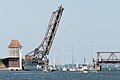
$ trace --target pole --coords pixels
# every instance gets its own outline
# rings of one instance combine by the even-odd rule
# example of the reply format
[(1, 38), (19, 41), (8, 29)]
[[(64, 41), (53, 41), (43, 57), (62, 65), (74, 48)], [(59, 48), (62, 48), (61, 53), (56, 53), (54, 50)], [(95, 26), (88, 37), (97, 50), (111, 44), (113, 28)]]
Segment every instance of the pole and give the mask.
[(74, 50), (73, 52), (74, 47), (72, 43), (72, 64), (74, 64)]

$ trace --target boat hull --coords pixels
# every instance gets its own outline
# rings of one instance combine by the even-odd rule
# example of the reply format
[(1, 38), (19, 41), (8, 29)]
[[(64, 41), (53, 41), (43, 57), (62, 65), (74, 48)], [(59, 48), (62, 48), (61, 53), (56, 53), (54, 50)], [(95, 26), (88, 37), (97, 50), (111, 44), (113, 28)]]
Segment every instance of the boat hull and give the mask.
[(27, 62), (23, 64), (23, 70), (30, 71), (42, 71), (42, 65), (41, 65), (37, 63)]

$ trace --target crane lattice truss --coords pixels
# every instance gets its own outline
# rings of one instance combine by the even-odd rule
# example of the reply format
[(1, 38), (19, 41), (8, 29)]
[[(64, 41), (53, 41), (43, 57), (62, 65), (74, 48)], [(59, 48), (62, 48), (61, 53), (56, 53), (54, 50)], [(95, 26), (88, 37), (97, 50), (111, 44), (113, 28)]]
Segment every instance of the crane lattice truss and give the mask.
[[(109, 63), (116, 64), (120, 63), (120, 58), (119, 60), (117, 55), (116, 57), (116, 54), (120, 54), (120, 52), (97, 52), (97, 59), (96, 63), (99, 64), (105, 64)], [(103, 59), (103, 56), (100, 54), (110, 54), (107, 59)]]
[(60, 20), (61, 19), (64, 8), (63, 9), (62, 5), (57, 9), (59, 10), (54, 11), (51, 16), (48, 26), (46, 33), (40, 45), (32, 51), (27, 54), (26, 53), (26, 57), (25, 55), (26, 59), (30, 59), (30, 61), (34, 61), (37, 60), (37, 62), (41, 62), (43, 60), (47, 60), (47, 55), (49, 54), (53, 41), (55, 37), (56, 31), (57, 31)]

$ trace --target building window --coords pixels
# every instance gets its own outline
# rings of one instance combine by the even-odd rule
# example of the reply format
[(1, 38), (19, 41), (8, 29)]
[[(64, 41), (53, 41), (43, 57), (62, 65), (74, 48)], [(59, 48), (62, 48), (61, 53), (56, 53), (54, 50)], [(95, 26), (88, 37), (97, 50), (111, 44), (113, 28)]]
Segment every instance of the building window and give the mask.
[(10, 56), (13, 56), (18, 57), (19, 55), (19, 48), (11, 48), (10, 51)]

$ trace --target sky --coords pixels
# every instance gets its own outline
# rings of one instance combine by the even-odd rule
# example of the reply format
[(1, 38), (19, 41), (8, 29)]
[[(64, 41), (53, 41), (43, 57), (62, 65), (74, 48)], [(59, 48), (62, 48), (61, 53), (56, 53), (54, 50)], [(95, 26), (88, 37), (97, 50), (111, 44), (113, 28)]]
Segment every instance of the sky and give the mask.
[[(72, 53), (74, 56), (74, 63), (83, 63), (85, 57), (87, 63), (92, 63), (92, 58), (96, 58), (96, 52), (101, 51), (120, 51), (120, 36), (119, 38), (120, 30), (120, 4), (119, 6), (120, 0), (0, 0), (0, 57), (3, 58), (8, 57), (8, 46), (11, 40), (12, 39), (19, 40), (23, 46), (22, 50), (23, 56), (24, 59), (24, 55), (38, 47), (42, 40), (45, 34), (48, 24), (50, 18), (53, 11), (54, 11), (62, 4), (64, 8), (64, 12), (57, 31), (51, 50), (48, 57), (50, 59), (50, 63), (51, 65), (55, 61), (56, 64), (71, 64), (72, 62)], [(108, 54), (107, 56), (104, 58), (107, 58)]]

